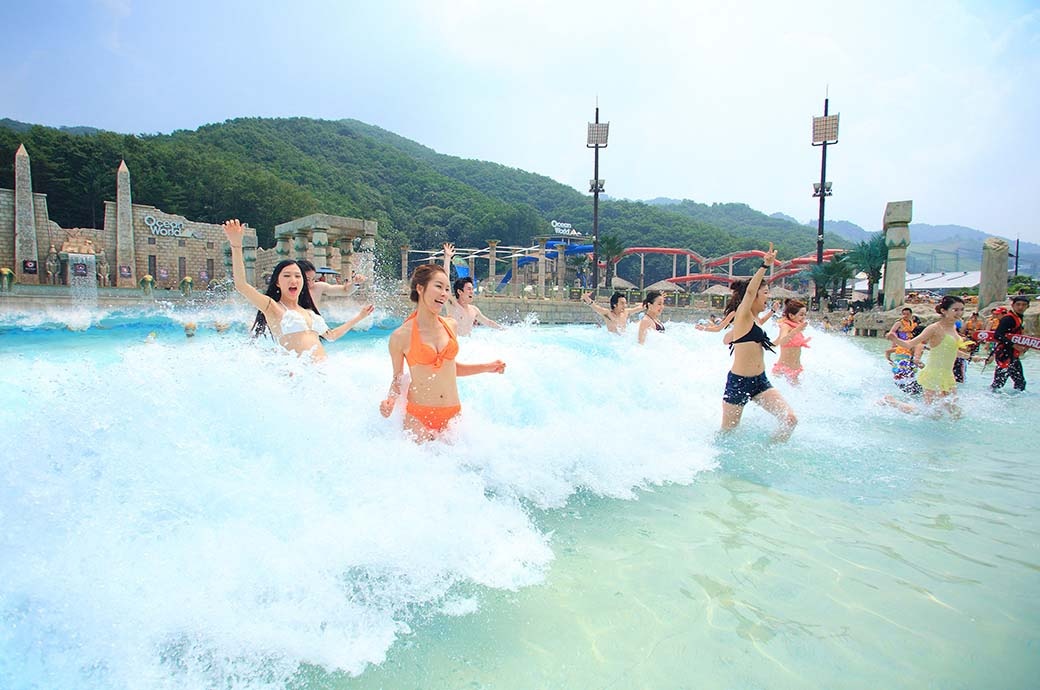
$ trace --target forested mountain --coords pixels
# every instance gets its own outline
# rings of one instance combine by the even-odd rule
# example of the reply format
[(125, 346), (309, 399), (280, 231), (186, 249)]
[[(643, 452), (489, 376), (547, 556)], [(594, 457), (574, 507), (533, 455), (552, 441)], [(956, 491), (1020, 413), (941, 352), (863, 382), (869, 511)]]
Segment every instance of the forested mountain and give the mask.
[[(34, 190), (47, 194), (51, 217), (63, 227), (96, 227), (103, 222), (103, 200), (115, 199), (115, 169), (122, 158), (130, 168), (134, 201), (209, 223), (237, 216), (257, 228), (262, 247), (272, 246), (274, 225), (315, 211), (379, 221), (378, 251), (386, 273), (395, 275), (400, 244), (408, 243), (417, 248), (434, 248), (449, 240), (463, 247), (482, 247), (491, 238), (508, 245), (529, 245), (534, 236), (550, 234), (549, 220), (569, 221), (578, 231), (591, 232), (592, 198), (546, 177), (496, 164), (447, 156), (382, 129), (353, 120), (273, 119), (247, 118), (164, 135), (128, 135), (81, 128), (67, 131), (0, 120), (0, 159), (11, 162), (0, 167), (0, 187), (13, 188), (13, 156), (19, 144), (24, 143), (31, 158)], [(776, 243), (782, 257), (805, 254), (815, 249), (815, 233), (801, 226), (763, 215), (742, 204), (702, 205), (687, 201), (667, 206), (600, 198), (600, 234), (617, 236), (626, 246), (685, 247), (709, 256)], [(647, 282), (672, 275), (670, 257), (647, 258)], [(620, 265), (619, 275), (628, 277), (639, 268), (634, 260)], [(847, 246), (835, 237), (827, 246)]]

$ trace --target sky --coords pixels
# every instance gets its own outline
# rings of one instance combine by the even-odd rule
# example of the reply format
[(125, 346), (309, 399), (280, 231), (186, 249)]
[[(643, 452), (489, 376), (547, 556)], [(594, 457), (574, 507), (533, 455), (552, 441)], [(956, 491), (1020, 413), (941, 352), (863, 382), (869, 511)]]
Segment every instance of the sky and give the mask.
[(824, 98), (840, 117), (839, 141), (827, 150), (827, 178), (834, 186), (824, 217), (879, 230), (886, 202), (913, 199), (914, 222), (963, 225), (1006, 237), (1040, 243), (1040, 0), (810, 2), (766, 0), (587, 2), (532, 0), (233, 1), (41, 0), (0, 7), (7, 59), (0, 75), (0, 117), (53, 126), (87, 125), (125, 133), (166, 133), (239, 117), (352, 118), (382, 127), (448, 155), (492, 161), (544, 175), (587, 193), (594, 156), (585, 146), (587, 125), (599, 104), (601, 121), (610, 121), (609, 145), (600, 154), (600, 175), (611, 198), (686, 198), (702, 203), (733, 202), (815, 223), (818, 207), (811, 184), (820, 180), (821, 149), (811, 146), (811, 117), (823, 114)]

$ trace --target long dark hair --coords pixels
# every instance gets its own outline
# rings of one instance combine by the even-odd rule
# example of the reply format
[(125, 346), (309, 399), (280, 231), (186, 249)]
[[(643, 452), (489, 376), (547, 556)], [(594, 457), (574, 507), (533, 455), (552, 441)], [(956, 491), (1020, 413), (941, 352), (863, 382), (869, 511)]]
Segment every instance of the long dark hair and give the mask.
[(643, 306), (647, 307), (655, 301), (659, 297), (664, 293), (654, 290), (648, 292), (645, 296), (643, 302)]
[(731, 295), (729, 300), (724, 310), (724, 316), (736, 311), (743, 299), (750, 281), (748, 279), (734, 280), (730, 285)]
[[(269, 298), (276, 302), (280, 301), (281, 293), (278, 283), (278, 279), (282, 271), (290, 265), (297, 265), (303, 275), (302, 285), (298, 302), (300, 306), (315, 313), (320, 314), (311, 297), (303, 268), (297, 260), (283, 260), (274, 267), (265, 294)], [(254, 339), (269, 332), (267, 320), (263, 312), (258, 310), (252, 329)]]

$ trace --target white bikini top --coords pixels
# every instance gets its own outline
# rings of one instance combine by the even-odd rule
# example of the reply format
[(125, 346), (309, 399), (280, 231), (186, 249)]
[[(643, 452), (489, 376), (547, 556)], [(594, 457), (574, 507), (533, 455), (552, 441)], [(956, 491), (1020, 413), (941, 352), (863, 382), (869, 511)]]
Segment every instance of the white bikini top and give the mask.
[(311, 319), (309, 324), (307, 318), (304, 314), (298, 311), (290, 309), (286, 309), (285, 313), (282, 317), (281, 322), (281, 330), (283, 336), (309, 331), (313, 331), (320, 335), (324, 334), (330, 329), (322, 316), (313, 312), (307, 311)]

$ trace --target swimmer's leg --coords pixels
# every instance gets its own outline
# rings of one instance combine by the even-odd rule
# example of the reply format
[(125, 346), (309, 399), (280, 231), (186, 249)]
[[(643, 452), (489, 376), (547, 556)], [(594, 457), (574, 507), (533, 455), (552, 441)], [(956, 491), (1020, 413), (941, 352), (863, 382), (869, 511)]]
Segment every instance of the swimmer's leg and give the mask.
[(775, 416), (779, 422), (779, 426), (773, 437), (774, 441), (783, 442), (788, 440), (797, 425), (798, 420), (792, 409), (786, 402), (778, 390), (772, 388), (754, 397), (753, 401)]
[(730, 431), (738, 426), (741, 420), (744, 407), (743, 405), (736, 405), (723, 401), (722, 406), (723, 410), (721, 431), (725, 432)]

